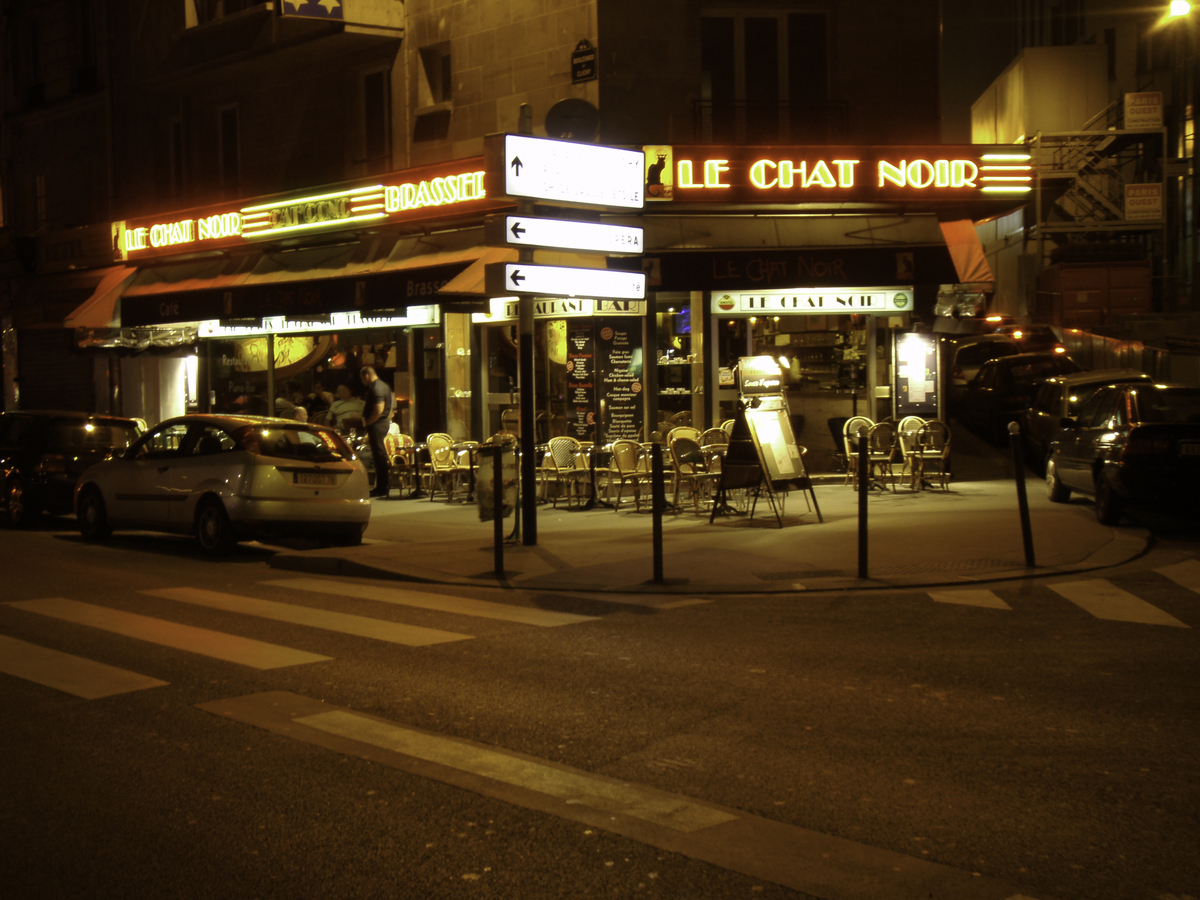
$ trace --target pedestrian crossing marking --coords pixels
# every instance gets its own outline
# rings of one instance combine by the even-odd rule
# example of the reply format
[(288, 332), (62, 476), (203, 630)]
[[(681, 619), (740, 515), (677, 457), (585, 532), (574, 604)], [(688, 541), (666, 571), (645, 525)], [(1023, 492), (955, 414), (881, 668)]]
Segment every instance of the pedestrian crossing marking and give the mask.
[(260, 669), (270, 669), (329, 660), (328, 657), (264, 642), (62, 598), (49, 598), (39, 600), (12, 602), (10, 606), (54, 618), (107, 631), (136, 639)]
[(1200, 593), (1200, 561), (1193, 559), (1176, 564), (1156, 569), (1155, 571), (1174, 581), (1181, 586), (1193, 592)]
[(1096, 617), (1107, 620), (1186, 628), (1190, 627), (1174, 617), (1103, 579), (1088, 580), (1047, 585), (1054, 591)]
[(406, 646), (423, 646), (469, 639), (473, 636), (360, 616), (195, 588), (174, 588), (142, 591), (144, 594), (221, 610), (389, 642)]
[(96, 699), (149, 688), (165, 686), (167, 682), (84, 658), (29, 643), (5, 636), (0, 636), (0, 672), (86, 699)]
[(436, 594), (379, 585), (351, 583), (317, 579), (297, 579), (262, 582), (267, 585), (378, 601), (398, 605), (544, 627), (552, 627), (594, 621), (595, 617), (523, 607), (457, 596)]
[(992, 591), (983, 589), (965, 589), (963, 590), (956, 590), (929, 592), (929, 595), (935, 602), (1007, 610), (1011, 611), (1011, 607)]
[(522, 757), (483, 748), (457, 740), (429, 734), (341, 710), (294, 718), (292, 722), (365, 744), (466, 772), (591, 808), (638, 818), (686, 833), (737, 820), (735, 815), (632, 784), (618, 783)]

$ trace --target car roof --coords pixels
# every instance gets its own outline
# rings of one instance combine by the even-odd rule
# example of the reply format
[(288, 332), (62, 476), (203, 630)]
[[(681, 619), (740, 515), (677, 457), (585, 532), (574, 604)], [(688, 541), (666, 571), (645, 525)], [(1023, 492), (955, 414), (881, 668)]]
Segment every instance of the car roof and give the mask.
[(983, 365), (1014, 366), (1029, 362), (1071, 358), (1067, 355), (1061, 353), (1039, 352), (1028, 352), (989, 360)]
[(139, 425), (139, 421), (133, 418), (102, 413), (93, 413), (65, 410), (32, 410), (21, 409), (0, 411), (0, 415), (23, 415), (38, 418), (59, 418), (85, 420), (100, 420), (121, 422)]
[(1056, 376), (1047, 380), (1051, 382), (1060, 383), (1070, 387), (1082, 384), (1127, 382), (1134, 381), (1151, 381), (1150, 376), (1138, 370), (1128, 369), (1108, 369), (1104, 370), (1095, 370)]
[(303, 422), (290, 418), (258, 416), (234, 414), (211, 414), (193, 413), (165, 420), (159, 425), (172, 424), (212, 424), (224, 429), (229, 430), (248, 425), (266, 425), (321, 428), (325, 427), (313, 423)]

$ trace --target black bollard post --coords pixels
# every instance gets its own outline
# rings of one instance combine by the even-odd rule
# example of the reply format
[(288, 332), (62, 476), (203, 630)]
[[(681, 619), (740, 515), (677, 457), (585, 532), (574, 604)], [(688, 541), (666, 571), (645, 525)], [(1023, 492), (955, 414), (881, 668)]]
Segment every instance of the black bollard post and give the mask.
[(498, 445), (492, 450), (493, 470), (494, 554), (495, 574), (497, 578), (502, 578), (504, 574), (504, 550), (503, 503), (504, 499), (502, 469), (502, 459), (503, 449)]
[(663, 584), (663, 548), (662, 517), (665, 500), (662, 448), (661, 444), (655, 442), (651, 447), (652, 499), (653, 543), (653, 583)]
[(1024, 463), (1019, 423), (1009, 422), (1008, 430), (1014, 468), (1026, 566), (1030, 568), (1036, 567), (1028, 503), (1026, 491)]
[(858, 537), (858, 577), (865, 580), (868, 576), (868, 543), (867, 516), (870, 474), (869, 444), (867, 428), (860, 428), (857, 441), (858, 485), (859, 490), (858, 503), (859, 526)]

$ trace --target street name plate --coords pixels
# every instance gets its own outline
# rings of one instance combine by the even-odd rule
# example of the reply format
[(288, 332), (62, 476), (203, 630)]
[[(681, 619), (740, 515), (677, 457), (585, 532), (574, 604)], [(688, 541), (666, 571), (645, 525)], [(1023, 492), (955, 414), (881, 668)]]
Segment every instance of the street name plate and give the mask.
[(519, 263), (494, 263), (485, 265), (485, 289), (490, 296), (524, 295), (642, 300), (645, 296), (646, 277), (644, 273), (612, 270), (538, 265)]
[(490, 184), (504, 183), (504, 194), (514, 197), (587, 205), (639, 209), (644, 206), (644, 152), (513, 134), (488, 135), (485, 146), (486, 167)]
[(502, 216), (490, 216), (485, 219), (485, 238), (489, 245), (550, 248), (614, 254), (640, 254), (643, 249), (643, 229), (639, 227), (614, 225), (553, 218), (542, 218), (514, 215)]

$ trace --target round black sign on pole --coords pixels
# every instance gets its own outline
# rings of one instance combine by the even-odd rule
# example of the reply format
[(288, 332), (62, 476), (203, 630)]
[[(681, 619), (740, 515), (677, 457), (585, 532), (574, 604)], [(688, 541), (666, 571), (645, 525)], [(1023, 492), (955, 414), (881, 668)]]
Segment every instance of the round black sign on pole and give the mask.
[(600, 112), (593, 104), (580, 98), (566, 98), (555, 103), (546, 114), (545, 126), (548, 137), (579, 142), (592, 143), (599, 138)]

